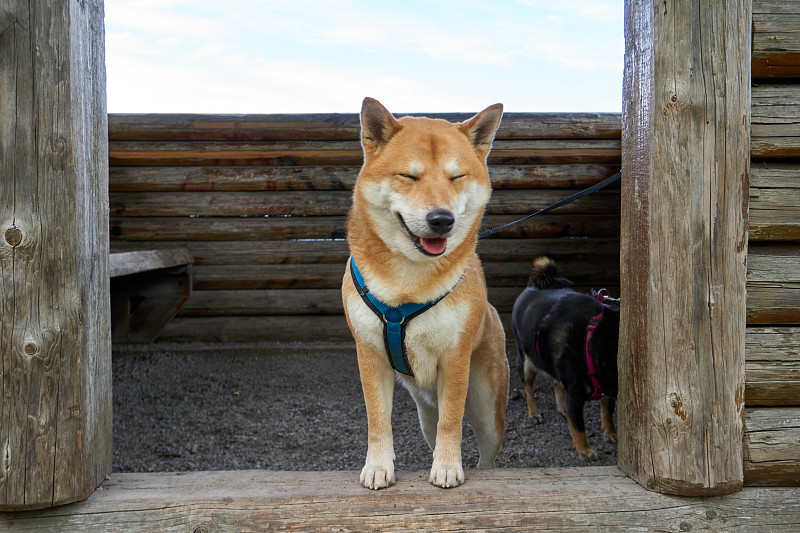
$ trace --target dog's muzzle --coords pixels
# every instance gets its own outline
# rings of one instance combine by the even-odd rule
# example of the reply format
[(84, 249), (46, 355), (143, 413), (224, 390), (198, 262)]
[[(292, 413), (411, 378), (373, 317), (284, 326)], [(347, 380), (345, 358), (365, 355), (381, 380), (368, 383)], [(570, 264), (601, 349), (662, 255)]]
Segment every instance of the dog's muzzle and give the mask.
[(405, 230), (418, 250), (425, 255), (432, 256), (439, 256), (445, 252), (447, 245), (447, 238), (443, 235), (448, 235), (453, 229), (455, 222), (455, 218), (452, 212), (446, 209), (435, 209), (426, 214), (426, 221), (428, 232), (433, 236), (425, 237), (417, 235), (410, 230), (402, 216), (398, 212), (398, 218), (402, 226)]

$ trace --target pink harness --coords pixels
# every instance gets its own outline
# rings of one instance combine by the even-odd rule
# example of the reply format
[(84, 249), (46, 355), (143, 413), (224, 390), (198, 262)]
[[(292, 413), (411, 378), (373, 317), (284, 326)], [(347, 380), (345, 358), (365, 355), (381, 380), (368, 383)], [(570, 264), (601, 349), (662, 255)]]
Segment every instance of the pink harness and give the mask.
[[(596, 375), (596, 369), (592, 358), (590, 354), (590, 345), (592, 337), (602, 318), (603, 311), (591, 318), (587, 327), (585, 338), (585, 356), (589, 375), (594, 391), (587, 401), (594, 401), (600, 399), (603, 395), (602, 387)], [(535, 352), (543, 368), (547, 368), (540, 353), (539, 343), (540, 331), (537, 331), (535, 335)], [(605, 307), (609, 306), (605, 302), (605, 297), (602, 293), (592, 290), (593, 296)], [(548, 320), (552, 315), (548, 314), (543, 319)]]
[(594, 401), (600, 399), (603, 395), (602, 387), (596, 375), (596, 371), (593, 360), (590, 354), (590, 345), (591, 339), (602, 318), (603, 313), (602, 311), (591, 319), (587, 327), (585, 346), (585, 354), (589, 375), (594, 391), (587, 401)]

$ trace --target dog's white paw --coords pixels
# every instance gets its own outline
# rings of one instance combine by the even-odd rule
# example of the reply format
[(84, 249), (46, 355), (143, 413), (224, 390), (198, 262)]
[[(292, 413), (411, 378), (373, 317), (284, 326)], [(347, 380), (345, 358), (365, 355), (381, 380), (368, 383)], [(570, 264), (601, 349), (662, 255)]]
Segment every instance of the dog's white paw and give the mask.
[(360, 482), (364, 487), (375, 490), (386, 488), (395, 483), (395, 475), (393, 466), (389, 467), (367, 463), (363, 468), (360, 475)]
[(443, 462), (434, 461), (431, 471), (429, 481), (435, 485), (444, 488), (450, 488), (458, 486), (464, 483), (465, 479), (464, 473), (461, 463), (448, 464)]

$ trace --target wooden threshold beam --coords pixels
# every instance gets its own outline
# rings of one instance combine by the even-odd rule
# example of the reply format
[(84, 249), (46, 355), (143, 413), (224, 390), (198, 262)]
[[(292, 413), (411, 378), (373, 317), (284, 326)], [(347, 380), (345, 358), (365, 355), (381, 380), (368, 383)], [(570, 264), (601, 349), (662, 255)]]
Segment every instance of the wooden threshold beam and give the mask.
[(473, 470), (467, 472), (467, 483), (457, 489), (439, 489), (427, 482), (427, 472), (399, 472), (397, 485), (383, 491), (370, 491), (359, 486), (358, 472), (321, 472), (249, 471), (139, 474), (115, 474), (84, 502), (42, 511), (0, 514), (0, 531), (81, 531), (85, 533), (113, 531), (140, 532), (160, 531), (215, 532), (267, 530), (294, 531), (364, 531), (385, 530), (454, 531), (498, 529), (564, 531), (639, 529), (673, 531), (797, 531), (800, 524), (797, 503), (800, 499), (800, 488), (746, 488), (741, 492), (720, 497), (686, 498), (649, 492), (613, 467)]

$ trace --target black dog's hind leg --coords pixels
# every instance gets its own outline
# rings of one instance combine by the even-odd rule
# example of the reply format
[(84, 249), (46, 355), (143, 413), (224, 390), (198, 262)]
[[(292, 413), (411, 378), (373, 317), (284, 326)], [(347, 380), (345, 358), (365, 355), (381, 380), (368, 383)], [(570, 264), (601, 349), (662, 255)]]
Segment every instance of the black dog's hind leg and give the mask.
[(601, 399), (601, 414), (602, 430), (604, 435), (604, 439), (606, 442), (617, 443), (617, 435), (613, 416), (615, 405), (615, 399), (604, 395)]
[(527, 357), (524, 359), (523, 378), (523, 382), (526, 400), (528, 415), (528, 420), (531, 424), (536, 425), (543, 423), (543, 417), (539, 412), (535, 402), (534, 393), (534, 382), (537, 372), (532, 362)]
[(553, 384), (555, 401), (557, 410), (560, 414), (566, 418), (568, 418), (566, 405), (565, 392), (564, 388), (562, 384), (554, 379)]
[(574, 446), (582, 460), (587, 461), (597, 461), (599, 458), (597, 454), (591, 447), (588, 442), (586, 435), (584, 419), (584, 399), (578, 399), (573, 391), (567, 391), (566, 396), (566, 406), (568, 427), (571, 434)]

